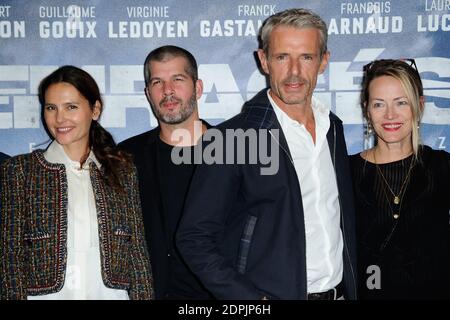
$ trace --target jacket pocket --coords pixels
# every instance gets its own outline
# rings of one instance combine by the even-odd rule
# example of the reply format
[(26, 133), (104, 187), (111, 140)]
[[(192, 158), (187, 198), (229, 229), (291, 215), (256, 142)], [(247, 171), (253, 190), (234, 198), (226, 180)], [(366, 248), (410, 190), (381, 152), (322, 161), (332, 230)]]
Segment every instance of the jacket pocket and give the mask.
[(27, 241), (36, 241), (50, 239), (51, 237), (50, 233), (49, 233), (45, 231), (36, 231), (34, 232), (29, 232), (24, 234), (24, 239)]
[(255, 228), (258, 218), (250, 214), (247, 218), (243, 232), (240, 240), (240, 244), (237, 262), (237, 271), (242, 274), (244, 274), (246, 270), (248, 262), (248, 257)]
[(130, 280), (130, 270), (132, 267), (131, 259), (132, 241), (132, 236), (131, 227), (122, 225), (117, 227), (113, 228), (111, 252), (111, 259), (110, 263), (111, 271), (111, 280), (117, 288), (117, 286), (123, 289), (129, 286)]
[(130, 239), (132, 235), (131, 230), (131, 228), (127, 226), (121, 226), (113, 229), (113, 233), (114, 235), (122, 238), (123, 239)]
[(26, 275), (28, 292), (41, 292), (55, 287), (58, 281), (58, 273), (54, 271), (56, 270), (59, 257), (57, 253), (58, 251), (57, 245), (58, 241), (57, 237), (47, 231), (41, 229), (39, 230), (29, 230), (23, 234), (24, 244), (24, 272)]

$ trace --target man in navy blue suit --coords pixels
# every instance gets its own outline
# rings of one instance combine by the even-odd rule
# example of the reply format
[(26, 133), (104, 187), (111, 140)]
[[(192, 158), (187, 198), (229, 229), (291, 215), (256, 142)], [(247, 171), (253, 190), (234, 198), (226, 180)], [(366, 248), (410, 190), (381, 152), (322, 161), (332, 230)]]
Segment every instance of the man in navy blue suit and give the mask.
[[(208, 290), (218, 299), (293, 299), (326, 300), (356, 299), (356, 266), (353, 196), (351, 178), (341, 120), (313, 95), (318, 76), (324, 72), (329, 60), (327, 45), (327, 27), (321, 18), (312, 12), (304, 9), (290, 9), (268, 17), (261, 30), (261, 48), (258, 53), (262, 68), (270, 79), (270, 88), (263, 90), (245, 104), (240, 114), (218, 126), (224, 137), (224, 160), (236, 159), (236, 152), (245, 152), (235, 164), (204, 163), (197, 166), (185, 204), (185, 210), (177, 235), (177, 245), (186, 262)], [(266, 162), (261, 158), (255, 163), (250, 163), (256, 146), (265, 146), (271, 155), (277, 155), (275, 170), (264, 171)], [(247, 132), (241, 144), (246, 148), (230, 147), (238, 134), (229, 139), (229, 132)], [(258, 138), (250, 143), (252, 135)]]

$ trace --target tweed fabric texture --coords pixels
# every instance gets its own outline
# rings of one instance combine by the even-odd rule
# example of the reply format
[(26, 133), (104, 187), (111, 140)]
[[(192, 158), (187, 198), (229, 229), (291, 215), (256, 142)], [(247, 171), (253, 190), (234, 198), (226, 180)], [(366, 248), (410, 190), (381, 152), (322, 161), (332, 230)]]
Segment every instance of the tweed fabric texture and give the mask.
[[(0, 168), (0, 180), (2, 184), (0, 238), (0, 298), (5, 299), (25, 299), (29, 295), (41, 295), (58, 292), (64, 286), (67, 257), (67, 208), (68, 204), (67, 181), (64, 164), (51, 164), (45, 160), (42, 149), (32, 153), (15, 157), (4, 162)], [(103, 282), (108, 288), (128, 290), (130, 299), (153, 299), (153, 282), (149, 256), (145, 241), (136, 172), (135, 168), (120, 170), (120, 177), (125, 191), (118, 192), (104, 182), (101, 169), (93, 161), (90, 165), (90, 175), (96, 204), (99, 228), (100, 252)]]

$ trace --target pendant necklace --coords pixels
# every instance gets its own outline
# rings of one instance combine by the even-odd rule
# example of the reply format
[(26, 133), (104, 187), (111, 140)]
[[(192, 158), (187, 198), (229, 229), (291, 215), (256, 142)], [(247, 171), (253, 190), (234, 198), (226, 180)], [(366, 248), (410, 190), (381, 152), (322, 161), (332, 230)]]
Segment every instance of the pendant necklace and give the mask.
[[(407, 183), (409, 180), (411, 171), (414, 165), (414, 158), (412, 159), (411, 160), (408, 172), (401, 186), (400, 190), (397, 195), (393, 191), (387, 180), (384, 176), (381, 169), (378, 164), (376, 158), (375, 151), (374, 149), (373, 153), (375, 164), (377, 171), (381, 177), (391, 194), (392, 194), (393, 198), (392, 200), (395, 205), (399, 205), (400, 204), (406, 190)], [(393, 210), (392, 210), (390, 202), (386, 193), (385, 191), (385, 194), (388, 201), (389, 207), (390, 207), (393, 214), (394, 219), (398, 219), (400, 214), (400, 209), (395, 214)], [(399, 207), (401, 208), (401, 204)]]

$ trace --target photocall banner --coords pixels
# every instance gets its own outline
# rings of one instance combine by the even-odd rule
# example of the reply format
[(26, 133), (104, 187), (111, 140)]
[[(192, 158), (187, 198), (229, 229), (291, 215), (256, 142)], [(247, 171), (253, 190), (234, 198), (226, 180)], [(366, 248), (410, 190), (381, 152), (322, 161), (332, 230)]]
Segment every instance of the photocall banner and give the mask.
[(450, 148), (448, 138), (450, 131), (450, 0), (337, 1), (333, 0), (228, 1), (210, 0), (108, 0), (86, 1), (18, 0), (10, 1), (0, 0), (0, 151), (13, 155), (29, 152), (37, 148), (45, 148), (49, 140), (40, 120), (40, 107), (36, 95), (39, 81), (59, 66), (69, 64), (81, 67), (93, 75), (100, 87), (105, 101), (105, 108), (101, 122), (113, 135), (117, 142), (155, 127), (157, 122), (144, 95), (143, 62), (148, 53), (157, 47), (168, 44), (178, 45), (192, 52), (198, 61), (200, 77), (204, 82), (204, 93), (199, 102), (200, 117), (215, 125), (240, 112), (243, 103), (267, 85), (265, 78), (258, 69), (255, 57), (258, 29), (267, 17), (281, 10), (296, 7), (308, 8), (322, 16), (329, 28), (328, 46), (331, 53), (331, 60), (325, 73), (319, 77), (315, 95), (322, 100), (343, 120), (349, 153), (357, 153), (364, 148), (363, 120), (358, 102), (363, 65), (374, 59), (387, 58), (414, 58), (423, 80), (426, 98), (425, 112), (420, 129), (425, 143), (436, 149)]

